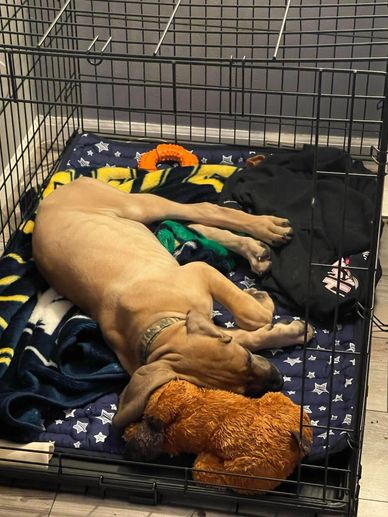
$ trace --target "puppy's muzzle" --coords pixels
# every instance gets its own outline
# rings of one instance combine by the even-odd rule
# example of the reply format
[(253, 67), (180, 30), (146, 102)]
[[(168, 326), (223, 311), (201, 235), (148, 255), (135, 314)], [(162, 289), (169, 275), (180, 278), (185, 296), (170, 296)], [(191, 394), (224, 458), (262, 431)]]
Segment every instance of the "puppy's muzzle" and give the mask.
[(283, 375), (277, 367), (272, 364), (268, 362), (269, 367), (267, 371), (264, 375), (260, 374), (252, 381), (248, 383), (245, 391), (245, 395), (252, 397), (259, 397), (263, 395), (269, 391), (281, 391), (283, 387), (284, 383)]
[(283, 376), (279, 369), (273, 365), (272, 366), (272, 371), (270, 381), (268, 385), (268, 391), (281, 391), (284, 385), (284, 381)]

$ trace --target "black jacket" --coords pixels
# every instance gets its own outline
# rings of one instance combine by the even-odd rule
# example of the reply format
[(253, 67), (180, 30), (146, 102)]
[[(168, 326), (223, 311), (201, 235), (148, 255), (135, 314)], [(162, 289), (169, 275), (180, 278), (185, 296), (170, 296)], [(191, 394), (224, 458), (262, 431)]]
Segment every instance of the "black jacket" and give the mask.
[[(272, 249), (272, 271), (263, 280), (263, 287), (280, 300), (297, 308), (303, 313), (308, 300), (311, 317), (320, 320), (332, 315), (338, 299), (341, 315), (348, 313), (358, 300), (363, 302), (366, 286), (366, 273), (358, 270), (347, 270), (345, 266), (368, 266), (368, 252), (370, 245), (376, 183), (376, 176), (368, 171), (361, 162), (352, 160), (348, 154), (336, 148), (319, 148), (316, 170), (339, 172), (362, 172), (369, 173), (368, 177), (349, 175), (347, 180), (342, 176), (319, 174), (314, 177), (314, 146), (305, 146), (304, 150), (271, 155), (259, 167), (244, 169), (236, 173), (226, 181), (218, 203), (238, 207), (250, 213), (260, 215), (272, 215), (289, 218), (294, 230), (294, 236), (289, 245)], [(338, 287), (336, 270), (331, 267), (315, 266), (311, 268), (309, 289), (310, 238), (312, 237), (312, 263), (334, 264), (342, 256), (344, 267), (341, 272), (341, 281)], [(314, 213), (312, 222), (312, 202), (314, 198)]]

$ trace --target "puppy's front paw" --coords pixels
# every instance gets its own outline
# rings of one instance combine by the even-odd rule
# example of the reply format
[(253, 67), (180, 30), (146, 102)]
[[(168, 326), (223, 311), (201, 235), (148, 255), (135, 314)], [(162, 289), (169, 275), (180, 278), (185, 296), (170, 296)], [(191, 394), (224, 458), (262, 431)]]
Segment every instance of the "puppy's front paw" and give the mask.
[(271, 255), (270, 248), (264, 243), (258, 240), (254, 239), (250, 237), (243, 237), (240, 248), (241, 250), (241, 255), (246, 258), (249, 262), (251, 267), (252, 272), (253, 272), (260, 276), (269, 270), (271, 266)]

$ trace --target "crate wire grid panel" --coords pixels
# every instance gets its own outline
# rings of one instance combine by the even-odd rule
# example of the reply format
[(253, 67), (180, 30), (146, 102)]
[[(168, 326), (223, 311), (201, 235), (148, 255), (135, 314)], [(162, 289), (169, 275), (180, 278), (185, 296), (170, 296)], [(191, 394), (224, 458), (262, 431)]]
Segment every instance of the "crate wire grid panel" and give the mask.
[[(184, 2), (111, 2), (91, 1), (65, 2), (60, 10), (57, 2), (35, 3), (32, 8), (25, 1), (8, 14), (2, 39), (12, 38), (15, 45), (9, 68), (15, 68), (14, 61), (20, 61), (26, 48), (21, 39), (30, 40), (29, 57), (39, 48), (41, 58), (28, 85), (30, 90), (41, 90), (37, 100), (59, 108), (74, 87), (74, 107), (82, 106), (83, 127), (106, 133), (192, 141), (278, 144), (294, 146), (313, 141), (317, 78), (314, 66), (327, 67), (321, 93), (321, 144), (334, 142), (344, 147), (347, 138), (351, 89), (350, 74), (341, 75), (340, 68), (360, 70), (357, 82), (355, 114), (352, 141), (362, 154), (366, 154), (378, 131), (384, 76), (361, 74), (362, 70), (384, 71), (384, 18), (386, 6), (382, 3), (327, 3), (273, 2), (258, 6), (251, 2), (209, 2), (205, 4)], [(65, 68), (63, 60), (55, 60), (62, 70), (54, 70), (53, 56), (86, 56)], [(9, 96), (21, 87), (29, 68), (11, 82)], [(47, 96), (47, 88), (57, 91), (58, 100)], [(19, 23), (16, 38), (11, 24)]]
[[(2, 239), (3, 246), (20, 221), (20, 199), (23, 192), (42, 183), (57, 168), (61, 152), (75, 131), (95, 131), (103, 135), (129, 140), (163, 141), (298, 148), (304, 144), (337, 146), (357, 156), (377, 162), (377, 174), (370, 179), (377, 182), (377, 199), (371, 251), (372, 265), (376, 263), (380, 226), (379, 222), (387, 148), (387, 32), (388, 10), (386, 2), (347, 0), (273, 1), (255, 2), (251, 0), (195, 2), (183, 1), (49, 0), (32, 2), (1, 2), (0, 71), (1, 104), (0, 189)], [(353, 515), (356, 509), (365, 404), (374, 285), (375, 268), (371, 267), (369, 273), (369, 296), (364, 309), (362, 366), (357, 415), (349, 441), (354, 449), (343, 466), (332, 465), (328, 452), (322, 465), (303, 465), (298, 468), (296, 479), (259, 502), (283, 507), (295, 505), (313, 510), (328, 509), (333, 513)], [(99, 462), (100, 475), (95, 482), (103, 488), (112, 487), (153, 494), (183, 493), (234, 502), (239, 513), (248, 499), (191, 483), (189, 469), (159, 467), (159, 474), (127, 473), (125, 479), (117, 475), (111, 462)], [(94, 475), (84, 463), (62, 454), (55, 457), (51, 471), (44, 474), (47, 479), (58, 473), (83, 480)], [(332, 328), (338, 325), (337, 313)]]

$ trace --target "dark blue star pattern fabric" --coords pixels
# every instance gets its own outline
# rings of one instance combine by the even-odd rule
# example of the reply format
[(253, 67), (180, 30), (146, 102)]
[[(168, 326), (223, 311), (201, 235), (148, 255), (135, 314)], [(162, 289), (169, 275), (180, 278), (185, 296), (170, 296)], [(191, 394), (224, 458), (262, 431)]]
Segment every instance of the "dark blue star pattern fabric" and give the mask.
[[(129, 145), (125, 142), (111, 140), (92, 133), (83, 133), (76, 136), (69, 146), (62, 158), (59, 169), (62, 170), (70, 168), (91, 167), (137, 167), (140, 158), (142, 154), (156, 147), (157, 143), (132, 143)], [(265, 149), (254, 147), (242, 150), (235, 146), (227, 146), (223, 148), (208, 145), (198, 146), (185, 145), (184, 147), (188, 150), (195, 153), (199, 160), (199, 164), (208, 164), (243, 165), (246, 159), (264, 151), (269, 152), (268, 148)], [(160, 169), (169, 166), (166, 164), (159, 164)]]
[[(17, 436), (25, 440), (55, 441), (56, 446), (73, 450), (122, 454), (124, 444), (119, 432), (110, 425), (118, 403), (118, 394), (128, 379), (114, 356), (103, 342), (96, 323), (50, 289), (43, 291), (39, 282), (31, 288), (24, 284), (17, 300), (9, 288), (6, 293), (12, 306), (6, 319), (1, 320), (5, 336), (12, 336), (13, 318), (16, 326), (17, 347), (3, 346), (5, 373), (0, 383), (0, 419), (2, 436), (10, 438)], [(358, 371), (360, 363), (361, 335), (356, 321), (343, 321), (337, 327), (317, 328), (314, 339), (307, 347), (297, 346), (269, 350), (264, 353), (282, 372), (284, 380), (284, 394), (303, 407), (310, 417), (314, 432), (313, 448), (309, 457), (310, 461), (322, 459), (326, 454), (341, 451), (351, 444), (355, 420)], [(73, 139), (59, 169), (72, 168), (78, 169), (103, 166), (135, 167), (141, 153), (153, 148), (156, 144), (127, 144), (84, 133)], [(234, 147), (218, 149), (186, 147), (196, 153), (202, 163), (242, 164), (247, 157), (262, 151), (258, 149), (242, 151)], [(243, 261), (229, 273), (229, 279), (242, 289), (260, 288), (260, 282)], [(224, 307), (215, 304), (213, 313), (214, 323), (227, 328), (235, 328), (236, 324)], [(21, 275), (20, 269), (28, 259), (10, 249), (7, 260), (15, 268), (6, 273), (10, 279), (13, 274)], [(276, 306), (274, 323), (282, 317), (297, 318), (302, 317), (286, 307)], [(25, 228), (24, 239), (30, 235), (30, 228)], [(31, 303), (22, 312), (25, 303)]]
[[(275, 364), (283, 374), (284, 384), (283, 393), (296, 403), (302, 405), (309, 416), (314, 427), (314, 442), (310, 457), (311, 461), (324, 457), (327, 447), (330, 453), (342, 451), (352, 440), (352, 435), (360, 345), (360, 338), (357, 334), (357, 326), (353, 323), (343, 323), (334, 329), (326, 328), (317, 328), (312, 342), (305, 346), (294, 346), (269, 350), (262, 354)], [(46, 430), (40, 436), (41, 441), (54, 440), (57, 446), (116, 453), (123, 452), (123, 441), (110, 424), (117, 405), (118, 396), (115, 392), (101, 397), (87, 405), (78, 409), (67, 408), (56, 412), (45, 422)], [(248, 268), (240, 267), (236, 271), (230, 272), (229, 277), (241, 290), (253, 287), (260, 288), (259, 282)], [(237, 328), (232, 316), (221, 304), (214, 304), (213, 319), (216, 324), (228, 328)], [(274, 318), (274, 323), (281, 318), (301, 318), (290, 313), (286, 308), (278, 306)], [(121, 379), (118, 371), (117, 378)]]

